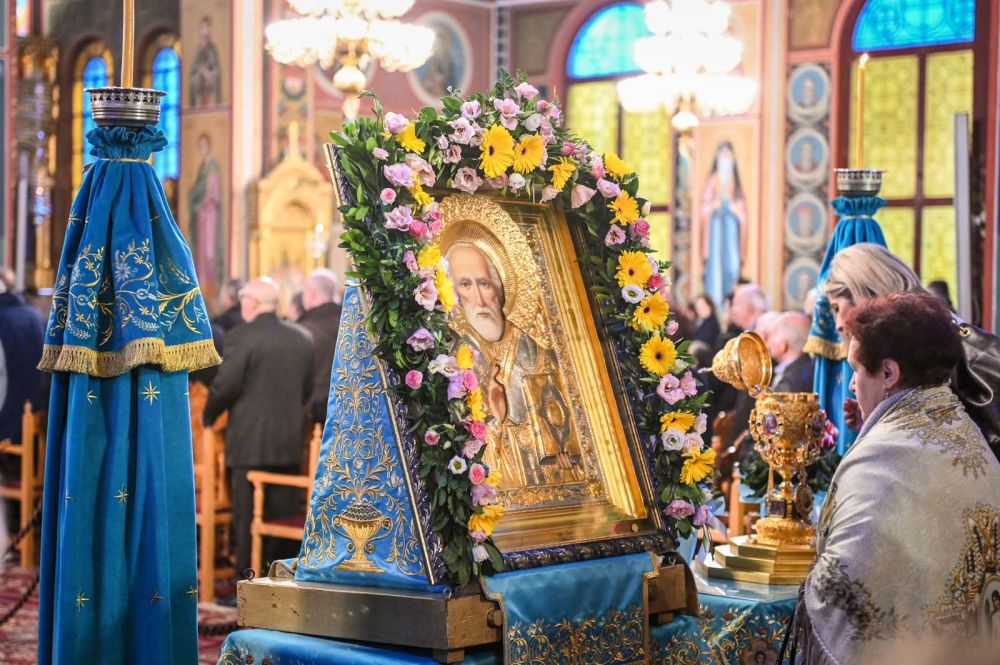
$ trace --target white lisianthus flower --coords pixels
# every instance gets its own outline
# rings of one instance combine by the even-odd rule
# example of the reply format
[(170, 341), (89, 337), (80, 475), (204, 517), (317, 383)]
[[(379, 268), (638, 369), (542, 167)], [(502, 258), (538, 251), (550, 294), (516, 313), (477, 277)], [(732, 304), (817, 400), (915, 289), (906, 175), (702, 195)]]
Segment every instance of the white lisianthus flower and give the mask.
[(645, 294), (644, 290), (640, 287), (635, 285), (628, 285), (621, 289), (622, 296), (625, 301), (631, 304), (637, 304), (644, 298)]
[(675, 375), (680, 375), (688, 369), (688, 365), (685, 361), (678, 358), (675, 362), (670, 372)]
[(641, 216), (645, 218), (649, 216), (651, 208), (651, 201), (646, 201), (643, 205), (640, 212)]
[(698, 434), (691, 432), (685, 435), (684, 448), (686, 450), (696, 449), (697, 450), (701, 450), (704, 444), (703, 439)]
[(525, 128), (530, 132), (534, 132), (538, 129), (541, 124), (543, 118), (539, 113), (535, 113), (527, 117), (523, 123)]
[(486, 549), (483, 545), (475, 545), (472, 549), (472, 555), (475, 562), (482, 562), (490, 558)]
[(455, 456), (448, 462), (448, 467), (451, 472), (456, 475), (462, 474), (466, 471), (468, 466), (466, 461), (463, 457)]
[(668, 451), (680, 451), (684, 449), (685, 438), (685, 434), (679, 430), (674, 428), (670, 428), (660, 436), (664, 449)]
[(526, 179), (519, 173), (514, 172), (510, 175), (508, 179), (508, 186), (511, 190), (515, 191), (519, 190), (524, 187), (526, 183)]

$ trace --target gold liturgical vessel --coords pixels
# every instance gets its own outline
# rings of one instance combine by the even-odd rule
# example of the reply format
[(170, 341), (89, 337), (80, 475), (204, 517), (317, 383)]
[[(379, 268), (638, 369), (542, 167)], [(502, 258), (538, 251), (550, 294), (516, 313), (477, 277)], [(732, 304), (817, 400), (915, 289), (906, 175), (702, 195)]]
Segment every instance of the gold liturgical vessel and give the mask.
[[(772, 370), (771, 358), (763, 340), (751, 331), (734, 338), (714, 357), (711, 370), (718, 378), (741, 390), (746, 390), (757, 400), (749, 423), (756, 450), (770, 466), (769, 489), (764, 501), (767, 515), (756, 522), (754, 535), (734, 537), (730, 543), (716, 548), (712, 558), (703, 563), (697, 562), (702, 571), (712, 577), (769, 584), (797, 584), (804, 580), (815, 556), (815, 526), (811, 520), (813, 497), (806, 481), (806, 467), (818, 459), (826, 419), (814, 393), (769, 392)], [(780, 475), (781, 483), (774, 487), (774, 471)]]

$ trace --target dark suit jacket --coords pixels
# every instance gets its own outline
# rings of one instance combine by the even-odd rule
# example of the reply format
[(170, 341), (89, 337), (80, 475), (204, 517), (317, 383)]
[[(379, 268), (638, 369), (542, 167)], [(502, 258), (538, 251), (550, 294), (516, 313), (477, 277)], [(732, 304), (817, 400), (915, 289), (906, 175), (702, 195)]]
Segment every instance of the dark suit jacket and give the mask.
[(235, 467), (289, 466), (300, 464), (306, 406), (313, 388), (313, 347), (308, 332), (295, 325), (281, 321), (273, 314), (261, 314), (254, 321), (229, 330), (223, 341), (224, 361), (210, 387), (204, 413), (204, 423), (210, 426), (226, 409), (230, 411), (226, 440), (226, 465)]
[(5, 390), (6, 396), (0, 404), (0, 440), (9, 438), (15, 443), (21, 442), (22, 418), (25, 402), (30, 400), (33, 411), (44, 411), (48, 409), (45, 395), (48, 378), (46, 374), (36, 368), (42, 355), (46, 323), (41, 313), (25, 303), (22, 296), (9, 293), (0, 294), (0, 343), (5, 359), (7, 385)]
[(813, 392), (814, 360), (807, 354), (802, 354), (784, 369), (781, 374), (774, 377), (771, 389), (775, 392)]
[(236, 305), (224, 311), (213, 321), (218, 324), (222, 329), (224, 333), (232, 329), (245, 323), (242, 317), (240, 305)]
[(326, 419), (332, 368), (341, 314), (341, 306), (335, 303), (329, 302), (304, 312), (298, 323), (309, 331), (313, 337), (315, 381), (307, 411), (315, 423), (324, 424)]

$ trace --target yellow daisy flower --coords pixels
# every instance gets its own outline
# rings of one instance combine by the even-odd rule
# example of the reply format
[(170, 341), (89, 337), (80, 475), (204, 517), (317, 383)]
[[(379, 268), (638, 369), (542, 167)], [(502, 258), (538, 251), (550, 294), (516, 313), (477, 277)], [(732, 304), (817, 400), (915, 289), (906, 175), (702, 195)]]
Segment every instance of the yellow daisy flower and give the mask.
[(713, 448), (708, 447), (702, 450), (695, 448), (690, 449), (684, 453), (685, 461), (681, 470), (680, 479), (683, 484), (693, 485), (702, 480), (710, 474), (715, 465), (716, 459), (716, 453)]
[(654, 271), (645, 253), (641, 252), (626, 251), (621, 253), (619, 257), (618, 270), (615, 275), (618, 281), (619, 286), (623, 288), (630, 285), (644, 287)]
[(417, 206), (422, 207), (429, 205), (434, 201), (431, 196), (425, 192), (420, 181), (417, 173), (414, 173), (414, 182), (413, 186), (408, 188)]
[(437, 266), (441, 259), (441, 255), (439, 247), (437, 244), (431, 244), (426, 246), (420, 250), (417, 256), (417, 260), (419, 268), (431, 268)]
[(543, 139), (537, 134), (523, 136), (514, 149), (514, 154), (513, 169), (519, 173), (525, 174), (530, 172), (540, 166), (545, 155), (545, 149)]
[(557, 190), (562, 190), (568, 180), (576, 170), (576, 165), (574, 161), (564, 157), (555, 164), (549, 167), (548, 170), (553, 173), (552, 182), (552, 186)]
[(503, 477), (499, 467), (491, 467), (489, 474), (484, 482), (489, 485), (495, 488), (498, 486)]
[(420, 154), (424, 152), (426, 145), (424, 141), (416, 136), (416, 129), (414, 123), (409, 123), (397, 137), (398, 141), (403, 148), (409, 152)]
[(693, 414), (682, 411), (674, 411), (663, 415), (660, 420), (661, 428), (661, 432), (665, 432), (668, 429), (677, 429), (684, 433), (689, 432), (696, 422), (696, 418)]
[(615, 220), (623, 225), (627, 225), (633, 223), (639, 219), (639, 209), (637, 201), (626, 192), (622, 191), (607, 207), (614, 213)]
[(669, 313), (669, 305), (663, 296), (659, 292), (647, 297), (638, 305), (633, 314), (631, 325), (635, 330), (648, 332), (660, 327), (665, 323)]
[(481, 388), (477, 388), (466, 396), (466, 403), (470, 411), (470, 418), (474, 421), (483, 422), (486, 418), (484, 403), (483, 393)]
[(461, 344), (456, 354), (456, 361), (458, 368), (466, 370), (474, 368), (474, 353), (472, 348), (466, 344)]
[(647, 340), (640, 349), (640, 362), (644, 369), (657, 376), (663, 376), (669, 373), (676, 359), (677, 352), (673, 342), (668, 339), (663, 339), (656, 335)]
[(438, 299), (446, 313), (450, 312), (454, 309), (456, 302), (456, 298), (452, 281), (449, 279), (445, 270), (438, 268), (435, 274), (434, 280), (436, 289), (438, 293)]
[(497, 177), (504, 174), (514, 161), (514, 142), (513, 138), (507, 129), (501, 126), (493, 125), (485, 132), (481, 149), (480, 166), (487, 177)]
[(604, 165), (606, 174), (612, 178), (620, 181), (632, 172), (621, 158), (616, 153), (606, 153), (604, 157)]
[(468, 523), (468, 530), (473, 531), (480, 530), (485, 533), (487, 537), (491, 535), (504, 515), (505, 509), (499, 505), (490, 504), (482, 506), (482, 513), (473, 513), (470, 517)]

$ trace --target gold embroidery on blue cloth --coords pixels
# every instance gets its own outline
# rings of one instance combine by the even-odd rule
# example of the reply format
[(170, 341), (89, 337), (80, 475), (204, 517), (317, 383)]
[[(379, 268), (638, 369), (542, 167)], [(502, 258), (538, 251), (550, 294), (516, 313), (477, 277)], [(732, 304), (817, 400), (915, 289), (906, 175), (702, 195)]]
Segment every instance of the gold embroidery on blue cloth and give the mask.
[(190, 586), (186, 593), (193, 601), (198, 602), (198, 588), (192, 585)]
[(124, 486), (124, 484), (114, 498), (118, 501), (120, 505), (125, 505), (126, 501), (127, 503), (128, 494)]
[(97, 396), (92, 392), (94, 391), (88, 391), (86, 397), (88, 404), (92, 404), (97, 398)]
[(90, 601), (91, 599), (85, 595), (84, 591), (81, 589), (78, 593), (75, 599), (76, 609), (78, 611), (84, 608), (86, 603)]
[(163, 600), (163, 597), (154, 589), (150, 597), (151, 604), (154, 604), (158, 602)]
[(974, 508), (966, 510), (962, 517), (965, 533), (965, 545), (948, 583), (947, 591), (929, 611), (929, 618), (933, 623), (961, 629), (970, 634), (978, 631), (985, 637), (994, 632), (994, 616), (1000, 614), (1000, 509), (978, 503)]
[(637, 604), (622, 610), (613, 610), (601, 616), (586, 617), (578, 620), (563, 619), (557, 622), (539, 619), (527, 625), (517, 621), (508, 627), (505, 638), (508, 650), (508, 658), (506, 662), (510, 665), (527, 665), (537, 663), (554, 663), (580, 665), (599, 664), (626, 664), (646, 662), (645, 629), (646, 617), (643, 605)]
[(768, 661), (768, 652), (773, 653), (780, 646), (790, 619), (790, 612), (786, 614), (768, 609), (761, 611), (759, 607), (745, 606), (731, 606), (719, 616), (703, 603), (698, 616), (693, 618), (697, 632), (692, 636), (687, 630), (679, 636), (664, 643), (654, 641), (652, 662), (656, 665), (701, 665), (706, 662), (715, 665), (756, 665), (755, 653), (764, 653), (764, 663), (777, 663), (777, 653)]
[(351, 556), (337, 566), (336, 570), (360, 570), (353, 566), (362, 565), (365, 572), (386, 572), (366, 556), (374, 552), (374, 540), (388, 539), (388, 551), (383, 560), (408, 577), (425, 575), (425, 567), (413, 523), (406, 510), (406, 489), (400, 460), (393, 455), (393, 447), (385, 439), (381, 412), (384, 389), (372, 354), (375, 347), (365, 331), (365, 321), (360, 295), (354, 290), (345, 302), (337, 345), (337, 360), (332, 381), (333, 397), (328, 428), (336, 433), (331, 440), (323, 442), (330, 447), (320, 466), (322, 472), (315, 482), (313, 504), (310, 508), (299, 563), (304, 569), (319, 569), (336, 559), (335, 534), (339, 531), (349, 542), (347, 549)]
[(152, 381), (150, 381), (147, 386), (142, 393), (143, 399), (149, 401), (150, 406), (152, 406), (160, 393), (156, 386), (153, 385)]

